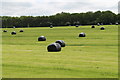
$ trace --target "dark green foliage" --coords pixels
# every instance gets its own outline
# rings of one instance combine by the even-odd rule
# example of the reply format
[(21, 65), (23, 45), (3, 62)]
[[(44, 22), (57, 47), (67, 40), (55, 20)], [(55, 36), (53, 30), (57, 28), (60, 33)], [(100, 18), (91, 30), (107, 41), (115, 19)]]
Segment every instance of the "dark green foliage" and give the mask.
[(2, 17), (2, 27), (11, 27), (11, 29), (14, 25), (17, 29), (17, 27), (47, 27), (45, 26), (49, 27), (50, 25), (59, 26), (64, 26), (68, 25), (66, 26), (73, 25), (71, 26), (80, 25), (93, 25), (99, 23), (101, 24), (102, 23), (106, 25), (107, 24), (113, 23), (114, 25), (116, 22), (120, 23), (120, 14), (116, 14), (110, 11), (97, 11), (95, 12), (78, 13), (64, 13), (66, 12), (59, 13), (55, 14), (57, 15), (45, 16), (38, 16), (32, 17), (34, 16), (25, 16), (15, 17), (5, 16), (0, 16), (1, 17)]

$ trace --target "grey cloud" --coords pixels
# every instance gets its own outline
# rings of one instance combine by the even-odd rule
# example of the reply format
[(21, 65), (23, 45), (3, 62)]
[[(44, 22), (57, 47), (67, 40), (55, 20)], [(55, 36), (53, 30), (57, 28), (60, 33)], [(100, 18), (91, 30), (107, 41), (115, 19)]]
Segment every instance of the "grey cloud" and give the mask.
[(33, 5), (31, 3), (27, 2), (2, 2), (3, 9), (5, 7), (31, 7)]
[(20, 15), (18, 16), (25, 15), (37, 16), (42, 15), (52, 15), (63, 11), (64, 12), (71, 12), (69, 13), (80, 12), (94, 11), (101, 10), (111, 10), (115, 12), (117, 11), (117, 7), (116, 4), (111, 6), (105, 6), (104, 4), (100, 4), (94, 3), (87, 1), (80, 1), (80, 0), (77, 2), (78, 1), (74, 2), (38, 2), (34, 3), (30, 2), (2, 2), (2, 6), (3, 4), (2, 9), (3, 15)]
[(118, 13), (120, 13), (120, 0), (118, 3)]

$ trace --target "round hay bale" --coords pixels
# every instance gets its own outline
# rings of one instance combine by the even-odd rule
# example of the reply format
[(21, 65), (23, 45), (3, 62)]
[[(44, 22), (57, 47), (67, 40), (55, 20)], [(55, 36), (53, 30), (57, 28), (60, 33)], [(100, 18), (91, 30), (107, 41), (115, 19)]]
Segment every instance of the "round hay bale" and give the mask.
[(12, 34), (10, 35), (16, 35), (16, 32), (14, 31), (10, 33)]
[(7, 30), (3, 30), (3, 32), (7, 32)]
[(54, 43), (58, 43), (62, 46), (60, 47), (65, 47), (65, 42), (62, 40), (58, 40)]
[(83, 32), (79, 34), (79, 37), (86, 37), (85, 32), (84, 34)]
[(112, 25), (112, 23), (109, 24)]
[(76, 27), (79, 27), (79, 25), (76, 25)]
[(93, 24), (91, 28), (95, 28), (95, 26)]
[(61, 45), (58, 43), (51, 43), (53, 44), (48, 45), (47, 49), (49, 53), (50, 52), (56, 52), (61, 51)]
[(38, 39), (38, 41), (46, 41), (46, 38), (44, 36), (40, 36)]
[(116, 25), (118, 25), (118, 22), (116, 22)]
[(100, 30), (104, 30), (106, 28), (102, 27), (101, 26)]
[(50, 28), (53, 28), (53, 25), (50, 25)]
[(22, 30), (18, 31), (21, 32), (25, 32)]
[(97, 23), (97, 26), (100, 26), (100, 23)]

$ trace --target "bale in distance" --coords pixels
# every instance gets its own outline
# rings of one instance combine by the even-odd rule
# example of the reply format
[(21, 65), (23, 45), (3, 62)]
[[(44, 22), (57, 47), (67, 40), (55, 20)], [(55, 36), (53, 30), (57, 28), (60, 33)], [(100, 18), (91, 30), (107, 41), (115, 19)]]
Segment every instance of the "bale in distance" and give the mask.
[(22, 30), (18, 31), (21, 32), (25, 32)]
[(82, 33), (79, 34), (79, 37), (86, 37), (86, 34), (82, 32)]
[(116, 22), (116, 25), (118, 25), (118, 22)]
[(100, 30), (104, 30), (106, 28), (102, 27), (101, 26)]
[(95, 26), (93, 24), (91, 28), (95, 28)]
[(53, 25), (50, 25), (50, 28), (53, 28)]
[(7, 32), (7, 30), (3, 30), (3, 32)]
[(76, 27), (79, 27), (79, 25), (76, 25)]
[(48, 46), (47, 48), (48, 52), (57, 52), (61, 51), (61, 45), (58, 43), (53, 43), (49, 45)]
[(14, 31), (10, 33), (12, 34), (10, 35), (16, 35), (16, 32)]
[(97, 23), (97, 26), (100, 26), (100, 23)]
[(46, 37), (42, 36), (41, 35), (38, 39), (38, 41), (46, 41)]
[(103, 23), (100, 24), (103, 25)]
[(58, 40), (54, 43), (58, 43), (62, 46), (60, 47), (65, 47), (65, 42), (62, 40)]

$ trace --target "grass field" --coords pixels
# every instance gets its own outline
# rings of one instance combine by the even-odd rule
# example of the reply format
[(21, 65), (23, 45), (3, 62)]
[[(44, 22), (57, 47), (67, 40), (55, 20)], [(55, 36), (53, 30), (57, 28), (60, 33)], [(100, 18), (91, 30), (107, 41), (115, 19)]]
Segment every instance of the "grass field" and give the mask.
[[(102, 26), (96, 26), (96, 28), (92, 29), (91, 26), (81, 26), (77, 28), (73, 26), (59, 27), (50, 28), (46, 27), (39, 28), (18, 28), (14, 29), (10, 28), (2, 29), (4, 30), (8, 30), (8, 32), (6, 33), (2, 32), (2, 45), (3, 53), (2, 51), (3, 59), (3, 77), (6, 78), (117, 78), (118, 76), (118, 26), (114, 25), (108, 25), (104, 26), (106, 29), (102, 31), (99, 28)], [(66, 47), (62, 48), (62, 52), (48, 52), (47, 50), (47, 46), (52, 43), (56, 41), (57, 40), (64, 40), (66, 44)], [(42, 35), (46, 37), (48, 41), (38, 42), (37, 39), (38, 37)], [(86, 37), (78, 37), (79, 33), (82, 33), (80, 32), (84, 32), (86, 33)], [(15, 35), (10, 35), (11, 31), (15, 31), (18, 33)], [(18, 32), (21, 29), (25, 30), (24, 31), (23, 33)]]

